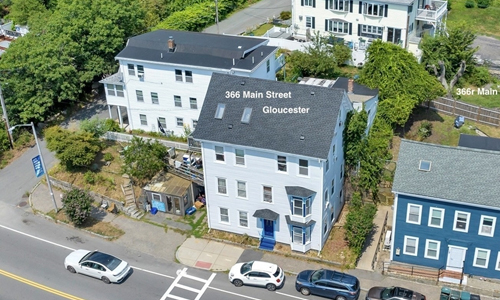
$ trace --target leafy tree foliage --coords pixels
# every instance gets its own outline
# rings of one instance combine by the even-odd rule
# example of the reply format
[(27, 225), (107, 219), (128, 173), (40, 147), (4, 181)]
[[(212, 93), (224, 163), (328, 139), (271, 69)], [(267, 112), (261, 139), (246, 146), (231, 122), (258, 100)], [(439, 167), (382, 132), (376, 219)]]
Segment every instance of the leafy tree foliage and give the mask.
[(83, 120), (80, 124), (80, 129), (87, 132), (91, 133), (94, 137), (98, 138), (103, 136), (107, 131), (111, 131), (116, 132), (120, 131), (120, 128), (117, 122), (111, 119), (100, 119), (97, 117), (91, 119)]
[(28, 24), (28, 19), (32, 16), (41, 13), (45, 12), (46, 9), (42, 1), (38, 0), (12, 0), (12, 4), (9, 7), (9, 13), (5, 18), (11, 20), (17, 25), (24, 25)]
[(349, 211), (346, 217), (346, 222), (344, 227), (346, 231), (345, 239), (347, 240), (349, 246), (358, 257), (361, 253), (366, 239), (371, 232), (374, 225), (373, 220), (375, 216), (377, 209), (373, 203), (363, 204), (360, 193), (354, 193), (349, 206)]
[(83, 132), (73, 132), (62, 128), (58, 126), (55, 126), (45, 129), (45, 137), (47, 141), (47, 148), (51, 151), (55, 152), (56, 156), (67, 169), (74, 169), (78, 167), (85, 167), (92, 164), (97, 154), (101, 149), (101, 142), (92, 133), (81, 131)]
[(0, 121), (0, 156), (1, 158), (2, 154), (10, 148), (10, 144), (7, 131), (5, 126), (5, 122), (4, 121)]
[(351, 168), (357, 165), (365, 144), (365, 135), (367, 124), (368, 119), (368, 115), (366, 111), (357, 112), (356, 110), (353, 110), (348, 113), (346, 120), (346, 125), (343, 133), (344, 149), (344, 157), (347, 168)]
[(333, 55), (335, 59), (337, 66), (340, 67), (344, 65), (352, 59), (352, 52), (350, 48), (346, 45), (342, 44), (337, 44), (333, 46)]
[(167, 163), (166, 159), (167, 155), (167, 148), (157, 141), (145, 140), (141, 138), (134, 137), (131, 142), (124, 151), (124, 164), (122, 168), (123, 173), (127, 174), (135, 179), (139, 181), (148, 180), (150, 179), (160, 171), (166, 168)]
[(1, 1), (0, 2), (0, 18), (2, 18), (8, 14), (9, 13), (8, 9), (10, 5), (11, 7), (12, 1), (13, 0), (3, 0)]
[(114, 56), (124, 47), (127, 37), (143, 31), (142, 21), (145, 14), (138, 2), (133, 0), (59, 0), (53, 14), (49, 11), (30, 19), (30, 33), (12, 43), (0, 62), (0, 70), (4, 71), (0, 79), (9, 112), (9, 119), (16, 123), (26, 123), (30, 121), (43, 121), (57, 102), (68, 100), (72, 101), (77, 100), (84, 87), (104, 73), (113, 73), (116, 67)]
[(398, 101), (398, 104), (386, 104), (385, 116), (387, 117), (387, 121), (392, 125), (405, 121), (405, 115), (409, 116), (408, 109), (401, 111), (389, 110), (392, 108), (396, 108), (403, 103), (405, 108), (412, 108), (409, 112), (418, 104), (429, 99), (433, 99), (444, 94), (443, 88), (434, 76), (430, 75), (411, 53), (397, 45), (376, 40), (368, 49), (368, 58), (361, 72), (359, 82), (371, 88), (378, 88), (380, 93), (379, 95), (381, 102), (387, 101), (391, 102)]
[(75, 188), (66, 193), (62, 199), (63, 206), (66, 214), (71, 221), (77, 226), (81, 226), (88, 218), (90, 214), (94, 200), (90, 194), (82, 190)]

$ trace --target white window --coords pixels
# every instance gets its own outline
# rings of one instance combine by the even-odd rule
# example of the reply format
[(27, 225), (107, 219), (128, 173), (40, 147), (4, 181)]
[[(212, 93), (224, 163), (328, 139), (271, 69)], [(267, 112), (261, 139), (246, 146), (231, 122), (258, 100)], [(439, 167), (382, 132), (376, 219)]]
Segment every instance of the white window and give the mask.
[(115, 86), (112, 84), (106, 84), (106, 87), (108, 92), (107, 94), (111, 96), (115, 96)]
[(407, 209), (407, 216), (406, 221), (407, 223), (416, 224), (420, 225), (421, 217), (422, 206), (420, 205), (412, 204), (408, 204)]
[(181, 97), (182, 96), (174, 95), (174, 103), (175, 107), (182, 107), (182, 102)]
[(293, 198), (293, 215), (302, 217), (303, 215), (304, 217), (303, 210), (303, 203), (302, 199)]
[(215, 150), (216, 158), (217, 161), (225, 161), (224, 156), (224, 148), (220, 146), (215, 146)]
[(176, 122), (177, 126), (182, 127), (184, 126), (183, 118), (181, 118), (177, 117), (176, 120)]
[(185, 71), (185, 81), (189, 83), (192, 83), (193, 82), (192, 71)]
[(299, 174), (302, 175), (307, 176), (308, 174), (308, 162), (307, 160), (299, 159)]
[(310, 16), (306, 16), (305, 18), (306, 22), (306, 28), (310, 28), (314, 29), (315, 27), (315, 17)]
[(350, 11), (350, 0), (327, 0), (327, 9), (329, 9), (339, 11)]
[(284, 156), (278, 156), (277, 159), (278, 171), (285, 172), (287, 172), (287, 158)]
[(454, 225), (453, 230), (456, 231), (464, 232), (468, 232), (469, 223), (470, 213), (458, 211), (455, 212)]
[(246, 198), (246, 182), (241, 181), (237, 181), (237, 187), (238, 197), (245, 198)]
[(495, 267), (495, 270), (500, 271), (500, 250), (497, 254), (497, 259)]
[(324, 197), (325, 205), (328, 203), (328, 191), (327, 189), (324, 193)]
[(310, 227), (306, 227), (305, 230), (305, 244), (309, 243), (311, 240), (311, 236), (310, 232), (311, 228)]
[(159, 123), (161, 124), (162, 128), (166, 129), (167, 128), (166, 123), (166, 118), (162, 117), (159, 117), (158, 120)]
[(382, 38), (383, 31), (383, 27), (374, 26), (368, 25), (360, 25), (361, 27), (361, 31), (360, 36), (371, 38), (380, 39)]
[(267, 72), (271, 71), (270, 70), (270, 60), (267, 60), (266, 65)]
[(175, 72), (176, 81), (181, 81), (182, 83), (183, 79), (182, 70), (180, 70), (176, 69)]
[(190, 98), (190, 108), (193, 109), (197, 109), (197, 99), (195, 98), (190, 97), (189, 100)]
[(220, 208), (220, 222), (225, 223), (229, 223), (229, 216), (228, 209), (226, 208)]
[(303, 0), (304, 5), (302, 6), (313, 6), (313, 1), (315, 0)]
[(148, 125), (147, 120), (147, 116), (142, 114), (140, 114), (140, 119), (141, 125)]
[(128, 64), (128, 74), (134, 76), (135, 76), (135, 65), (133, 64)]
[(418, 252), (418, 244), (419, 238), (416, 237), (406, 236), (404, 238), (403, 254), (408, 255), (417, 256)]
[(263, 201), (266, 202), (271, 203), (273, 202), (272, 195), (272, 187), (267, 186), (263, 186)]
[(325, 163), (325, 173), (329, 171), (329, 166), (330, 164), (328, 158)]
[(144, 99), (142, 90), (136, 90), (136, 95), (138, 103), (139, 102), (144, 102)]
[(248, 214), (247, 212), (239, 211), (239, 225), (243, 227), (248, 227)]
[(432, 240), (426, 240), (425, 252), (424, 256), (425, 258), (434, 259), (439, 259), (440, 245), (440, 241)]
[(478, 234), (481, 235), (486, 236), (493, 237), (495, 229), (496, 221), (496, 217), (484, 216), (483, 214), (481, 217), (479, 230)]
[(384, 16), (385, 10), (385, 5), (381, 4), (363, 3), (363, 14), (373, 16)]
[(117, 96), (120, 97), (124, 97), (124, 93), (123, 86), (121, 85), (115, 85), (116, 91)]
[(348, 34), (349, 33), (349, 29), (350, 23), (341, 21), (333, 20), (328, 20), (326, 26), (326, 31), (328, 31), (334, 33)]
[(237, 165), (245, 165), (245, 159), (244, 150), (239, 149), (235, 149), (235, 161)]
[(194, 130), (195, 129), (197, 125), (198, 121), (196, 120), (192, 120), (192, 125)]
[(137, 69), (138, 75), (144, 75), (144, 67), (141, 65), (137, 65)]
[(227, 190), (226, 179), (222, 178), (217, 178), (218, 186), (218, 193), (221, 194), (227, 194)]
[(292, 239), (294, 244), (303, 244), (303, 231), (301, 227), (299, 227), (293, 226), (293, 232)]
[(121, 85), (106, 84), (107, 89), (108, 93), (107, 94), (111, 96), (113, 96), (124, 97), (124, 93), (123, 86)]
[(307, 216), (311, 214), (310, 209), (310, 203), (311, 199), (309, 198), (305, 200), (304, 211), (304, 216)]
[(433, 207), (430, 207), (429, 212), (429, 217), (428, 226), (430, 227), (443, 228), (444, 216), (444, 209), (437, 208)]
[(155, 92), (151, 92), (152, 104), (159, 104), (158, 94)]
[(333, 195), (335, 191), (335, 179), (332, 179), (331, 186), (331, 194)]
[(490, 254), (490, 250), (488, 249), (475, 248), (475, 252), (473, 264), (474, 267), (487, 268), (488, 268)]

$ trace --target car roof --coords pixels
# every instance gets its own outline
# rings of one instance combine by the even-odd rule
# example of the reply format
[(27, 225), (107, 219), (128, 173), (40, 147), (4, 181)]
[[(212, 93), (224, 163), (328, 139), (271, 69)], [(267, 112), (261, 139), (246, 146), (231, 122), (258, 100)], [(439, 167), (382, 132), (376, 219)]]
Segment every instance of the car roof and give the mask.
[(272, 263), (259, 261), (254, 261), (252, 265), (252, 271), (269, 272), (274, 273), (278, 267), (277, 265)]
[(332, 280), (332, 281), (344, 283), (348, 284), (353, 285), (356, 283), (357, 279), (356, 277), (348, 274), (331, 270), (325, 270), (324, 279)]
[(407, 299), (411, 299), (413, 295), (413, 291), (411, 290), (399, 287), (395, 287), (394, 290), (394, 296), (399, 297), (401, 297)]
[(112, 260), (116, 259), (117, 258), (113, 256), (102, 252), (96, 251), (95, 251), (86, 258), (86, 259), (94, 262), (100, 263), (107, 266)]

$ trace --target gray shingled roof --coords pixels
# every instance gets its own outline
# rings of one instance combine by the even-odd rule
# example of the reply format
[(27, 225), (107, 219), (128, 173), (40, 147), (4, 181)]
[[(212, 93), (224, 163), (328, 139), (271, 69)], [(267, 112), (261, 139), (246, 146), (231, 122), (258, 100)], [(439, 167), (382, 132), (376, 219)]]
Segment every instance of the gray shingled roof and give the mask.
[[(206, 67), (228, 69), (235, 68), (249, 70), (253, 69), (271, 53), (277, 49), (276, 47), (265, 46), (267, 40), (263, 39), (247, 37), (211, 34), (205, 33), (183, 31), (165, 30), (161, 29), (130, 38), (126, 46), (116, 57), (116, 59), (130, 59), (153, 62)], [(176, 48), (174, 52), (169, 52), (167, 43), (170, 36), (176, 44)]]
[(479, 149), (496, 151), (500, 151), (500, 139), (496, 138), (481, 136), (477, 136), (464, 134), (460, 134), (458, 146), (463, 147)]
[(297, 186), (285, 186), (286, 192), (289, 195), (291, 195), (306, 198), (316, 193), (316, 192), (313, 191), (303, 187)]
[[(406, 140), (402, 140), (399, 153), (393, 186), (393, 192), (418, 195), (500, 208), (500, 153), (493, 151), (430, 144)], [(431, 161), (431, 170), (427, 172), (419, 170), (420, 160)]]
[(267, 220), (274, 220), (278, 219), (279, 215), (279, 214), (269, 209), (259, 209), (261, 210), (256, 210), (253, 215), (253, 217), (260, 218)]
[[(345, 95), (345, 90), (288, 83), (222, 74), (213, 73), (199, 118), (196, 130), (192, 134), (194, 139), (239, 145), (322, 159), (327, 159), (333, 137), (336, 123), (342, 100)], [(298, 107), (309, 109), (307, 113), (277, 114), (263, 113), (264, 106), (271, 106), (277, 108), (294, 108)], [(291, 93), (291, 99), (267, 99), (265, 96), (267, 91), (274, 92)], [(250, 99), (242, 99), (243, 91), (260, 92), (264, 93), (264, 98)], [(241, 120), (243, 111), (246, 107), (253, 108), (249, 124), (243, 124)], [(222, 119), (214, 119), (218, 103), (224, 103), (226, 108)], [(226, 92), (240, 92), (240, 99), (225, 99)]]

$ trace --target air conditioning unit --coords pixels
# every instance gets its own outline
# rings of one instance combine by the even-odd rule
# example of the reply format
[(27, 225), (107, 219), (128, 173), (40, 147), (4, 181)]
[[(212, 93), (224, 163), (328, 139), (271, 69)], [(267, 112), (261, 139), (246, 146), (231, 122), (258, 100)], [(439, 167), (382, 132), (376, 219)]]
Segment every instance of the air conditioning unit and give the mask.
[(138, 73), (138, 78), (142, 80), (143, 78), (144, 80), (144, 73)]

